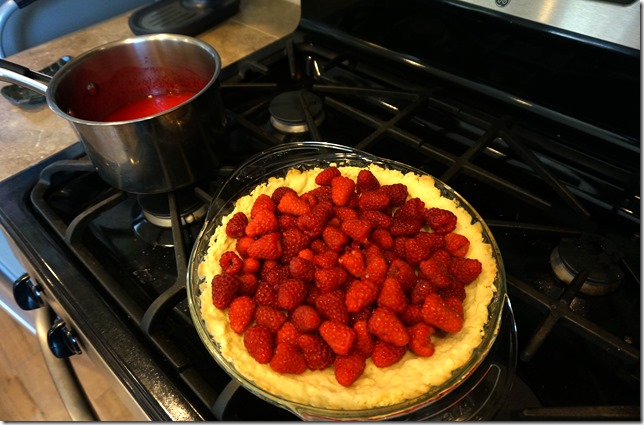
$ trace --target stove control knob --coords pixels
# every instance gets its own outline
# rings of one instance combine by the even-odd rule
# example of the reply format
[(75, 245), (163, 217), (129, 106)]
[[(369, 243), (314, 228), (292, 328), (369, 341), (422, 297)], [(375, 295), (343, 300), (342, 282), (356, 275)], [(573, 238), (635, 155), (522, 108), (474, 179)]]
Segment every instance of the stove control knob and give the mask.
[(26, 272), (13, 282), (13, 292), (14, 298), (19, 307), (25, 310), (33, 310), (43, 306), (44, 302), (41, 296), (42, 288), (39, 284), (32, 280)]
[(65, 324), (65, 322), (59, 317), (57, 317), (47, 334), (47, 339), (50, 350), (57, 358), (66, 358), (76, 354), (80, 354), (81, 352), (77, 337), (75, 332)]

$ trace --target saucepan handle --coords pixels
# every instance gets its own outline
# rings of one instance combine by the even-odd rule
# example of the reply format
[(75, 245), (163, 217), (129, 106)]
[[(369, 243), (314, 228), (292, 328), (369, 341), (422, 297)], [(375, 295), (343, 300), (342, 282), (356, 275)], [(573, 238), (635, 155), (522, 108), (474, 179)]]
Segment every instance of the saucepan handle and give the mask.
[(30, 69), (21, 65), (2, 59), (0, 59), (0, 81), (4, 81), (22, 86), (35, 91), (43, 95), (46, 94), (48, 84), (52, 78), (47, 75)]

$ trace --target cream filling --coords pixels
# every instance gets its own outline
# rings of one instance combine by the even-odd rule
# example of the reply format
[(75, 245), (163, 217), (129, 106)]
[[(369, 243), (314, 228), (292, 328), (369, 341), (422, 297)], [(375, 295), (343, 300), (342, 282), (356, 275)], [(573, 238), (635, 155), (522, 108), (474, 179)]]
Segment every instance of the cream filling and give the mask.
[[(454, 372), (469, 362), (473, 352), (482, 342), (484, 335), (483, 328), (489, 317), (488, 307), (496, 290), (494, 283), (497, 272), (491, 245), (483, 241), (481, 223), (472, 223), (472, 218), (466, 210), (458, 206), (454, 201), (441, 196), (431, 177), (385, 169), (373, 164), (368, 167), (383, 185), (387, 184), (402, 183), (407, 186), (410, 198), (417, 197), (425, 202), (426, 207), (437, 207), (452, 211), (458, 218), (455, 232), (466, 236), (470, 241), (470, 247), (466, 257), (478, 259), (483, 264), (481, 275), (466, 287), (466, 298), (463, 303), (464, 315), (464, 326), (460, 332), (442, 337), (432, 337), (436, 352), (430, 357), (419, 357), (408, 351), (401, 361), (387, 368), (377, 368), (369, 358), (364, 373), (352, 386), (346, 388), (337, 383), (332, 366), (323, 371), (307, 371), (301, 375), (281, 374), (273, 371), (270, 366), (257, 363), (244, 348), (243, 337), (232, 331), (228, 323), (227, 312), (215, 308), (212, 303), (210, 283), (213, 277), (221, 271), (218, 260), (222, 253), (235, 248), (235, 240), (227, 237), (225, 233), (225, 226), (232, 215), (239, 211), (249, 212), (255, 198), (264, 193), (270, 195), (279, 186), (289, 186), (301, 194), (317, 187), (313, 179), (322, 169), (315, 169), (305, 172), (290, 170), (285, 178), (270, 178), (267, 183), (257, 186), (252, 193), (237, 200), (235, 210), (222, 219), (222, 225), (213, 233), (205, 261), (200, 264), (198, 270), (203, 282), (200, 286), (201, 313), (208, 331), (219, 346), (222, 354), (244, 376), (266, 391), (290, 401), (330, 409), (358, 410), (386, 406), (416, 398), (449, 380)], [(355, 180), (361, 167), (339, 167), (342, 174)]]

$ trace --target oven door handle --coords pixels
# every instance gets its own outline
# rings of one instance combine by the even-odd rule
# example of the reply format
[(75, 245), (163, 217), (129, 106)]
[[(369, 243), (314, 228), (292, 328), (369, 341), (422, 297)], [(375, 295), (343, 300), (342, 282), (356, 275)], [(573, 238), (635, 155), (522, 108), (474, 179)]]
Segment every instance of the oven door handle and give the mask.
[(73, 421), (97, 421), (99, 420), (84, 391), (68, 359), (63, 359), (55, 357), (49, 347), (47, 335), (52, 323), (51, 309), (47, 306), (35, 310), (35, 322), (36, 334), (45, 363), (51, 377), (64, 405)]

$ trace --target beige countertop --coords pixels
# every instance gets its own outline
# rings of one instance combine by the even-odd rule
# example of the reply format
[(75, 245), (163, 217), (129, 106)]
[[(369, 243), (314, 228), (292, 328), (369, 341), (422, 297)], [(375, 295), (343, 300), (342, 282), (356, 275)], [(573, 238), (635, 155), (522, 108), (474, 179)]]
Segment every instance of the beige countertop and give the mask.
[[(13, 105), (0, 95), (0, 181), (24, 169), (78, 141), (69, 122), (55, 114), (44, 104), (31, 109), (21, 108)], [(224, 67), (293, 31), (299, 22), (300, 14), (299, 0), (241, 0), (239, 13), (226, 21), (197, 36), (212, 45), (219, 53)], [(76, 56), (95, 47), (108, 42), (126, 38), (133, 35), (127, 23), (130, 12), (5, 58), (34, 70), (41, 69), (56, 61), (63, 55)], [(0, 81), (0, 87), (7, 84)]]

